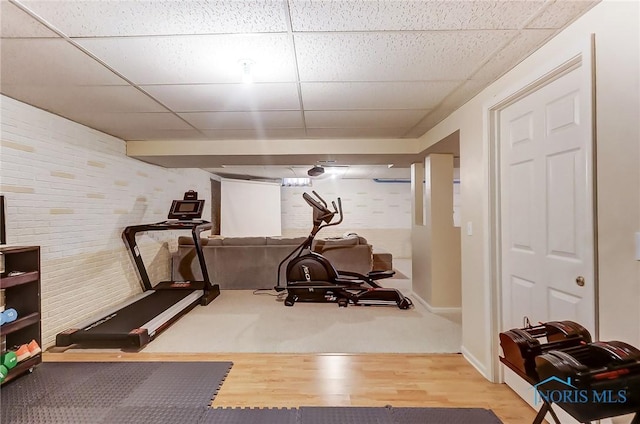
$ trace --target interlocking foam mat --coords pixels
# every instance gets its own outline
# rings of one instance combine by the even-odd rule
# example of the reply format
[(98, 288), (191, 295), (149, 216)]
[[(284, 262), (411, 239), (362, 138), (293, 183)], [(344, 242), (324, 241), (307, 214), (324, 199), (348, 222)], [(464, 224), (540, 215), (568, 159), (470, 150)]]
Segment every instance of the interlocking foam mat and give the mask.
[[(200, 415), (211, 403), (231, 368), (232, 362), (101, 362), (97, 363), (44, 363), (37, 367), (32, 374), (20, 377), (3, 386), (0, 391), (2, 423), (69, 423), (144, 422), (131, 420), (126, 416), (133, 417), (138, 410), (164, 410), (169, 412), (160, 412), (161, 416), (189, 417), (187, 410), (198, 410)], [(158, 423), (175, 422), (159, 419)], [(183, 415), (171, 415), (178, 412)]]

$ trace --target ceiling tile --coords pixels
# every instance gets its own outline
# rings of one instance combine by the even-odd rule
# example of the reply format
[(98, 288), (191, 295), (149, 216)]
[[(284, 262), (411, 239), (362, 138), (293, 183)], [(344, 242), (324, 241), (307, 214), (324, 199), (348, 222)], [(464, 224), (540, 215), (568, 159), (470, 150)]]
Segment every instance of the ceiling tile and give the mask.
[(407, 127), (401, 128), (374, 128), (369, 127), (365, 128), (307, 128), (307, 136), (310, 138), (316, 138), (321, 139), (325, 138), (329, 139), (338, 138), (351, 138), (355, 139), (362, 138), (400, 138), (407, 131)]
[(594, 1), (590, 0), (559, 0), (549, 4), (539, 16), (538, 16), (527, 25), (527, 28), (545, 28), (558, 29), (563, 28), (578, 17), (598, 3), (599, 0)]
[(240, 129), (230, 130), (223, 129), (219, 130), (202, 130), (202, 132), (208, 139), (217, 140), (233, 139), (234, 140), (255, 140), (278, 139), (300, 139), (305, 138), (305, 132), (303, 128), (264, 128), (266, 129), (256, 130), (251, 129), (245, 130)]
[(55, 38), (59, 37), (56, 33), (52, 31), (22, 10), (8, 1), (4, 0), (0, 2), (0, 34), (2, 38), (14, 38), (21, 37), (25, 38), (32, 37), (51, 37)]
[(492, 82), (511, 69), (528, 56), (556, 32), (556, 30), (523, 30), (503, 49), (494, 56), (477, 72), (472, 75), (470, 79), (481, 81)]
[(419, 137), (442, 120), (476, 95), (486, 86), (486, 83), (474, 80), (469, 80), (459, 87), (436, 108), (432, 111), (419, 123), (412, 129), (403, 136), (407, 137)]
[(3, 93), (11, 97), (18, 98), (27, 103), (42, 109), (63, 115), (74, 111), (83, 112), (166, 112), (165, 108), (132, 86), (67, 86), (3, 85), (2, 89)]
[(28, 84), (41, 85), (126, 85), (126, 82), (77, 48), (62, 39), (54, 39), (30, 38), (28, 39), (2, 39), (0, 71), (2, 78), (2, 84), (24, 85)]
[(298, 111), (263, 111), (259, 113), (255, 112), (202, 112), (180, 113), (179, 115), (189, 122), (198, 129), (237, 129), (254, 130), (259, 131), (266, 128), (299, 128), (303, 127), (301, 113)]
[(389, 128), (410, 127), (416, 124), (429, 110), (376, 110), (370, 111), (353, 110), (349, 111), (305, 111), (305, 120), (308, 128)]
[(240, 111), (263, 110), (296, 110), (301, 108), (296, 83), (265, 83), (255, 84), (209, 84), (187, 85), (148, 85), (140, 87), (166, 105), (177, 112), (206, 111)]
[(465, 79), (473, 69), (493, 52), (508, 42), (518, 32), (501, 30), (495, 31), (434, 32), (382, 33), (310, 33), (296, 34), (295, 38), (300, 78), (302, 82), (321, 81), (391, 81), (458, 80)]
[(194, 130), (191, 126), (176, 116), (170, 113), (97, 113), (77, 112), (73, 111), (65, 116), (74, 121), (82, 123), (93, 128), (126, 140), (131, 139), (132, 134), (143, 134), (160, 133), (164, 130)]
[(259, 165), (232, 166), (224, 165), (221, 167), (205, 169), (208, 171), (219, 175), (223, 175), (231, 173), (233, 175), (258, 176), (265, 178), (272, 178), (295, 177), (296, 175), (291, 166), (287, 166), (271, 165), (267, 166)]
[(339, 1), (289, 0), (293, 31), (372, 31), (395, 30), (450, 30), (473, 29), (520, 29), (531, 15), (537, 12), (546, 0), (522, 1), (436, 1), (343, 0)]
[(182, 130), (172, 129), (147, 128), (131, 128), (119, 130), (119, 132), (116, 136), (126, 141), (141, 140), (192, 140), (205, 140), (207, 137), (203, 135), (200, 131), (193, 129), (186, 129)]
[(415, 82), (350, 82), (302, 83), (301, 87), (303, 102), (306, 110), (322, 110), (337, 109), (341, 110), (356, 109), (430, 109), (436, 105), (452, 90), (463, 81), (443, 81), (425, 82), (417, 81)]
[(130, 0), (110, 1), (83, 0), (65, 1), (38, 1), (22, 0), (21, 2), (48, 21), (52, 23), (65, 34), (72, 37), (156, 35), (229, 33), (260, 32), (281, 32), (287, 30), (283, 2), (268, 0), (216, 1), (207, 0), (170, 1), (134, 1)]
[(288, 82), (295, 81), (295, 69), (290, 40), (285, 34), (256, 34), (254, 35), (220, 35), (165, 37), (103, 38), (80, 38), (75, 40), (103, 61), (119, 71), (123, 75), (137, 84), (228, 83), (238, 83), (242, 81), (242, 69), (238, 61), (250, 58), (254, 63), (252, 69), (254, 82)]

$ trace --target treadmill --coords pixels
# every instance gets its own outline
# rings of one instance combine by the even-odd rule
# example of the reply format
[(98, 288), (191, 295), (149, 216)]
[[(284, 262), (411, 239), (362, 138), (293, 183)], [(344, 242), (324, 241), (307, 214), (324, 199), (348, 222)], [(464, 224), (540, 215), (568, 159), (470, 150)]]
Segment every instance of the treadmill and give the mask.
[[(123, 239), (134, 260), (141, 282), (143, 292), (120, 305), (60, 333), (56, 337), (56, 346), (63, 347), (74, 345), (89, 347), (115, 347), (140, 349), (152, 340), (158, 334), (198, 304), (205, 306), (212, 302), (220, 293), (219, 285), (210, 282), (200, 239), (201, 232), (211, 229), (212, 223), (201, 219), (204, 204), (204, 200), (197, 199), (197, 192), (187, 191), (183, 200), (173, 200), (167, 221), (126, 227), (123, 232)], [(192, 235), (204, 281), (165, 281), (152, 285), (136, 241), (136, 233), (166, 230), (190, 230)]]

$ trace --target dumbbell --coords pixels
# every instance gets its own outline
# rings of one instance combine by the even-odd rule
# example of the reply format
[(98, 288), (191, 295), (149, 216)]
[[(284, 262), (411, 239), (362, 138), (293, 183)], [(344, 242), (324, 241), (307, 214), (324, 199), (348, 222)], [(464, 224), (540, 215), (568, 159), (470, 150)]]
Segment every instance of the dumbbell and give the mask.
[(8, 351), (2, 355), (0, 359), (1, 365), (5, 366), (7, 369), (11, 369), (15, 367), (18, 361), (17, 360), (17, 356), (15, 352), (11, 351)]
[(0, 365), (0, 383), (1, 383), (5, 380), (7, 376), (9, 371), (8, 370), (4, 365)]
[(18, 318), (18, 314), (16, 310), (13, 308), (9, 308), (4, 311), (0, 313), (1, 318), (0, 319), (0, 325), (2, 324), (6, 324), (14, 321)]

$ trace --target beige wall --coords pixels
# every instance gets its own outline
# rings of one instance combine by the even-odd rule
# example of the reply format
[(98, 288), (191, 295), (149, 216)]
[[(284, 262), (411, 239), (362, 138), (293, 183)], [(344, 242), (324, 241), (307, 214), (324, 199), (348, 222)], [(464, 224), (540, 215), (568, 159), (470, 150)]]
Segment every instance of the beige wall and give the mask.
[(489, 195), (488, 178), (489, 166), (486, 109), (505, 96), (549, 70), (550, 63), (568, 59), (585, 46), (591, 35), (595, 33), (596, 79), (596, 118), (597, 156), (599, 292), (600, 338), (604, 340), (618, 339), (640, 346), (640, 325), (637, 312), (640, 307), (640, 263), (633, 259), (633, 233), (639, 229), (640, 215), (640, 174), (638, 165), (640, 156), (639, 105), (639, 6), (638, 2), (606, 0), (599, 4), (539, 50), (436, 126), (421, 139), (422, 147), (428, 147), (455, 131), (460, 129), (462, 228), (471, 223), (474, 235), (462, 235), (462, 266), (463, 350), (465, 356), (489, 378), (493, 377), (492, 368), (495, 363), (495, 347), (491, 342), (494, 335), (489, 326), (493, 307), (490, 292), (493, 282), (489, 277), (490, 249), (487, 226)]
[(424, 282), (428, 280), (431, 268), (431, 245), (429, 242), (429, 235), (428, 228), (425, 224), (424, 207), (424, 191), (425, 169), (424, 162), (412, 164), (411, 169), (412, 215), (412, 231), (411, 235), (412, 253), (412, 289), (414, 293), (422, 299), (428, 299), (429, 295), (428, 287), (426, 283), (421, 284), (418, 282)]
[(418, 217), (422, 213), (424, 220), (424, 228), (419, 230), (421, 248), (414, 252), (414, 265), (425, 264), (417, 275), (413, 274), (412, 283), (412, 289), (433, 311), (460, 307), (461, 286), (460, 275), (460, 229), (453, 226), (453, 155), (447, 154), (433, 154), (426, 157), (424, 164), (424, 174), (423, 203), (417, 197), (413, 205), (424, 207), (416, 209), (415, 213)]
[(460, 243), (460, 228), (453, 227), (453, 187), (454, 165), (453, 155), (436, 154), (429, 156), (431, 187), (430, 197), (434, 205), (430, 206), (431, 222), (432, 246), (436, 246), (432, 250), (432, 301), (430, 305), (437, 308), (459, 308), (461, 304), (461, 266)]

